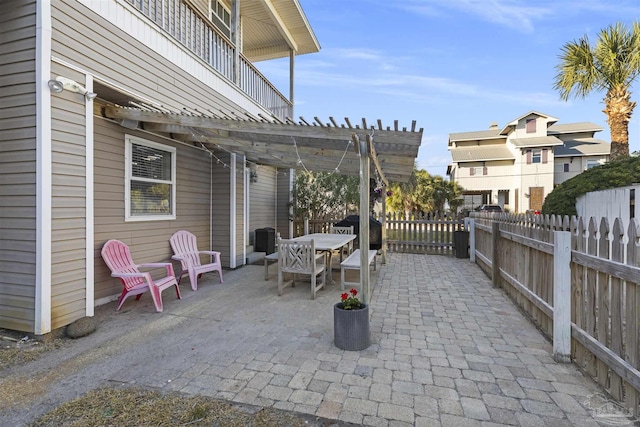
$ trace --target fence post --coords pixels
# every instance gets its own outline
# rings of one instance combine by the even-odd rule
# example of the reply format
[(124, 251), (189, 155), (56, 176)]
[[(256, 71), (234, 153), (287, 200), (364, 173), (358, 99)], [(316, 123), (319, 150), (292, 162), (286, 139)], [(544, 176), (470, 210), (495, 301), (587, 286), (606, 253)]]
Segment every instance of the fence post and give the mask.
[(306, 217), (304, 219), (304, 235), (308, 235), (309, 233), (309, 219), (310, 218)]
[(494, 288), (499, 287), (500, 280), (499, 263), (499, 223), (495, 220), (492, 224), (492, 283)]
[(553, 312), (553, 359), (558, 362), (569, 363), (571, 360), (570, 356), (571, 352), (571, 273), (570, 269), (571, 255), (571, 233), (567, 231), (554, 231), (554, 268), (553, 299), (554, 303)]
[(469, 218), (469, 230), (470, 234), (469, 241), (470, 248), (469, 250), (470, 258), (470, 262), (476, 263), (475, 262), (476, 251), (475, 248), (475, 219), (471, 218)]

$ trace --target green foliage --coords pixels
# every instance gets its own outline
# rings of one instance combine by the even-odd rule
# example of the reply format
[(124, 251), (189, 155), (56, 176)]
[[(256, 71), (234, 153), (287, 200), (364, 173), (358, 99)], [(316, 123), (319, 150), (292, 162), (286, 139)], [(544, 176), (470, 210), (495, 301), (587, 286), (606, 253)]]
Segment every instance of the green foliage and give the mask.
[(631, 101), (631, 86), (640, 74), (640, 21), (636, 21), (629, 27), (619, 22), (601, 30), (595, 43), (591, 43), (586, 35), (576, 41), (568, 42), (561, 48), (560, 61), (556, 68), (557, 72), (553, 87), (559, 92), (561, 99), (566, 100), (573, 96), (577, 98), (585, 98), (593, 92), (605, 92), (604, 109), (611, 132), (611, 160), (618, 160), (629, 156), (628, 126), (636, 103)]
[(326, 217), (342, 217), (358, 210), (359, 196), (359, 177), (348, 176), (329, 173), (298, 170), (295, 177), (294, 186), (294, 218), (307, 218), (312, 219)]
[[(359, 177), (348, 176), (326, 173), (297, 170), (294, 185), (294, 217), (300, 219), (306, 217), (313, 219), (327, 217), (339, 218), (359, 211), (359, 200), (360, 196)], [(391, 183), (388, 188), (378, 189), (382, 192), (390, 190), (391, 194), (386, 200), (388, 211), (397, 212), (443, 212), (447, 203), (451, 209), (455, 211), (461, 201), (462, 188), (457, 183), (448, 181), (440, 176), (432, 176), (426, 171), (415, 167), (408, 183)], [(373, 179), (369, 186), (371, 202), (380, 196), (375, 190), (376, 183)]]
[(640, 182), (640, 157), (632, 157), (622, 160), (608, 163), (604, 165), (592, 168), (564, 182), (556, 187), (546, 198), (542, 210), (542, 214), (570, 215), (577, 215), (575, 204), (578, 197), (588, 192), (601, 190), (625, 186)]
[(444, 211), (447, 202), (452, 210), (456, 209), (460, 202), (460, 198), (462, 189), (457, 183), (448, 181), (440, 176), (433, 176), (423, 169), (418, 170), (414, 165), (413, 173), (408, 183), (391, 183), (390, 188), (392, 194), (387, 200), (388, 210), (398, 212), (427, 212)]

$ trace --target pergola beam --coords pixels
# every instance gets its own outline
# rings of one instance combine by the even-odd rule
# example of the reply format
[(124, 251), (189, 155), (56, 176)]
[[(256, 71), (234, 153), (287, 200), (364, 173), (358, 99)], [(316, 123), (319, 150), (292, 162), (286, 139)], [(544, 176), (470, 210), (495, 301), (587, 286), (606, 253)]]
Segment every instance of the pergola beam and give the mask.
[[(415, 121), (411, 127), (411, 131), (399, 130), (396, 120), (392, 130), (388, 127), (384, 130), (381, 121), (377, 121), (378, 129), (366, 129), (367, 121), (363, 120), (360, 127), (352, 125), (347, 117), (341, 126), (332, 116), (326, 124), (317, 117), (310, 122), (301, 117), (298, 123), (288, 118), (284, 121), (262, 115), (239, 114), (232, 112), (203, 112), (185, 109), (182, 113), (140, 104), (136, 108), (107, 105), (102, 108), (103, 116), (118, 122), (136, 123), (138, 128), (196, 145), (204, 145), (213, 152), (221, 150), (243, 154), (250, 161), (267, 165), (297, 169), (304, 167), (310, 170), (332, 172), (337, 168), (344, 175), (356, 175), (360, 174), (360, 161), (349, 145), (354, 135), (364, 134), (370, 138), (368, 152), (371, 159), (370, 164), (387, 186), (390, 180), (401, 182), (408, 181), (421, 142), (422, 130), (414, 133)], [(375, 135), (375, 144), (368, 133)]]

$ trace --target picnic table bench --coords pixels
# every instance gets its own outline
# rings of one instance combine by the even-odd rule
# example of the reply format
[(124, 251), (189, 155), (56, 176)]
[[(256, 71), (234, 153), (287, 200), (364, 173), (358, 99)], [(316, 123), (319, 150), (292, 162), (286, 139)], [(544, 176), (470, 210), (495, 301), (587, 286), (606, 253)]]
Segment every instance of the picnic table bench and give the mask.
[[(350, 270), (360, 270), (360, 249), (356, 249), (340, 264), (341, 270), (341, 289), (344, 290), (344, 285), (346, 284), (350, 286), (359, 285), (359, 282), (347, 282), (345, 279), (345, 271)], [(368, 250), (368, 262), (369, 266), (373, 262), (374, 271), (376, 269), (376, 265), (375, 258), (377, 254), (377, 250)]]

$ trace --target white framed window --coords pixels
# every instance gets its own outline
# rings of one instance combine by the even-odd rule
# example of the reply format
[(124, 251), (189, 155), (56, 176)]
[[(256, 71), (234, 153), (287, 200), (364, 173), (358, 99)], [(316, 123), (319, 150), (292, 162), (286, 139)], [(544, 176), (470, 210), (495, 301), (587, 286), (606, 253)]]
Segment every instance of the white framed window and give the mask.
[(488, 173), (488, 168), (486, 167), (470, 167), (470, 168), (469, 172), (470, 176), (483, 175), (487, 175)]
[(586, 163), (586, 169), (590, 169), (601, 165), (601, 162), (598, 160), (592, 159), (588, 159)]
[(530, 119), (526, 119), (526, 126), (525, 124), (526, 129), (526, 133), (536, 133), (536, 119), (534, 118), (528, 118)]
[(218, 0), (210, 0), (210, 4), (211, 20), (218, 29), (224, 34), (228, 37), (230, 37), (231, 19), (231, 15), (229, 9), (224, 5), (222, 1)]
[(170, 220), (176, 219), (176, 148), (153, 142), (129, 135), (125, 135), (125, 221), (137, 221)]
[(533, 149), (535, 150), (532, 150), (532, 163), (542, 163), (542, 150), (537, 149)]

